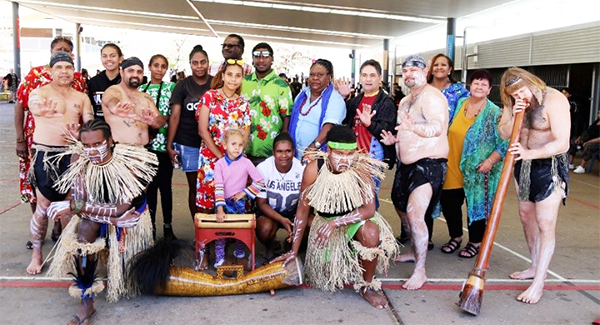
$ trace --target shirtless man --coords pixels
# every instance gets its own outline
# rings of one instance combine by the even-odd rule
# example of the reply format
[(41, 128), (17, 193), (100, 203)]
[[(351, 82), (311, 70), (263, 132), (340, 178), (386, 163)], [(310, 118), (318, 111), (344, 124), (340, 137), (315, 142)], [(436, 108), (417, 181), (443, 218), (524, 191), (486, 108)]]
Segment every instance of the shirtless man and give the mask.
[(396, 137), (387, 131), (382, 132), (383, 144), (390, 145), (396, 142), (399, 164), (397, 168), (392, 191), (392, 200), (402, 219), (407, 220), (411, 234), (411, 250), (407, 253), (398, 257), (397, 261), (404, 262), (415, 261), (415, 268), (413, 274), (403, 285), (406, 290), (418, 290), (427, 280), (425, 266), (428, 244), (428, 232), (424, 217), (439, 201), (446, 170), (446, 160), (449, 150), (447, 138), (448, 118), (448, 105), (444, 96), (435, 88), (427, 84), (426, 79), (427, 72), (426, 63), (423, 57), (419, 55), (411, 55), (402, 63), (402, 71), (405, 85), (410, 89), (410, 94), (401, 100), (398, 111), (398, 133)]
[(146, 93), (138, 91), (137, 87), (141, 84), (143, 76), (143, 63), (137, 57), (132, 57), (123, 61), (121, 65), (121, 81), (119, 84), (109, 87), (104, 93), (102, 101), (102, 108), (105, 120), (110, 125), (114, 141), (127, 144), (145, 146), (149, 141), (148, 127), (153, 129), (157, 129), (165, 125), (168, 117), (161, 115), (155, 105), (154, 101), (150, 95)]
[(37, 206), (32, 216), (30, 226), (31, 241), (33, 245), (32, 258), (26, 272), (33, 275), (41, 273), (42, 265), (42, 247), (48, 224), (46, 216), (46, 211), (51, 202), (65, 200), (65, 195), (58, 192), (53, 188), (53, 184), (62, 173), (68, 168), (70, 161), (70, 155), (52, 161), (52, 157), (60, 154), (68, 148), (65, 139), (65, 130), (75, 134), (79, 128), (79, 122), (94, 119), (90, 102), (86, 95), (71, 88), (74, 76), (73, 61), (69, 53), (59, 52), (52, 55), (50, 62), (52, 82), (31, 92), (28, 103), (30, 111), (35, 117), (36, 125), (33, 137), (34, 143), (32, 147), (34, 154), (32, 161), (34, 183), (36, 188)]
[(566, 152), (569, 147), (570, 122), (569, 101), (558, 91), (549, 87), (539, 78), (520, 68), (510, 68), (504, 74), (501, 81), (501, 95), (504, 106), (503, 114), (498, 127), (501, 136), (506, 140), (510, 137), (516, 112), (526, 110), (520, 135), (520, 141), (512, 145), (508, 150), (516, 159), (514, 173), (519, 204), (519, 213), (532, 261), (529, 268), (520, 272), (514, 272), (509, 276), (513, 279), (534, 279), (527, 290), (518, 295), (517, 300), (535, 305), (541, 298), (546, 275), (555, 247), (555, 229), (559, 205), (568, 193), (568, 165)]

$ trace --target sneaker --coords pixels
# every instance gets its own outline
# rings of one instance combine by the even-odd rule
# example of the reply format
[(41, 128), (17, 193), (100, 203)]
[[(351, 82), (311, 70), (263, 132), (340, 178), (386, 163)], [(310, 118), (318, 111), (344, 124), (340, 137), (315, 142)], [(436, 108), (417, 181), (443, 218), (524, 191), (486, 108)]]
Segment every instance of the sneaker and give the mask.
[(573, 172), (577, 174), (581, 174), (585, 173), (585, 168), (581, 166), (576, 166), (578, 167), (574, 169)]
[(574, 164), (570, 164), (569, 163), (568, 168), (571, 170), (575, 168)]

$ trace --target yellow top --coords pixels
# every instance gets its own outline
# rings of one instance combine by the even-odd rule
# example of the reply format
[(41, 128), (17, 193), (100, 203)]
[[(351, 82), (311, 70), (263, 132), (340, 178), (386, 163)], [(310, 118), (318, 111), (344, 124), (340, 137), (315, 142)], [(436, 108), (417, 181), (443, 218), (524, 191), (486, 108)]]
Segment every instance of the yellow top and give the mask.
[(449, 150), (448, 157), (446, 178), (443, 187), (444, 190), (453, 189), (458, 189), (463, 187), (463, 175), (459, 168), (463, 147), (465, 137), (468, 130), (477, 118), (475, 117), (471, 118), (465, 117), (465, 112), (466, 106), (469, 100), (465, 100), (459, 109), (455, 114), (453, 121), (449, 128), (448, 135)]

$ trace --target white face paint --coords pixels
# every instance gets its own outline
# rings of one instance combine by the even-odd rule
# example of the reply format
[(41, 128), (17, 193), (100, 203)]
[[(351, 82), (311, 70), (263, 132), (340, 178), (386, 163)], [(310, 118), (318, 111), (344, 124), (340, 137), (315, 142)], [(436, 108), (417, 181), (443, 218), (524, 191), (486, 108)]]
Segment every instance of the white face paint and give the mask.
[(104, 140), (101, 145), (93, 147), (84, 147), (83, 149), (86, 155), (92, 164), (99, 164), (107, 157), (108, 153), (108, 144), (106, 140)]
[(353, 163), (355, 159), (355, 154), (354, 150), (351, 154), (342, 154), (335, 152), (338, 150), (332, 150), (330, 154), (330, 161), (335, 171), (342, 172), (348, 169)]

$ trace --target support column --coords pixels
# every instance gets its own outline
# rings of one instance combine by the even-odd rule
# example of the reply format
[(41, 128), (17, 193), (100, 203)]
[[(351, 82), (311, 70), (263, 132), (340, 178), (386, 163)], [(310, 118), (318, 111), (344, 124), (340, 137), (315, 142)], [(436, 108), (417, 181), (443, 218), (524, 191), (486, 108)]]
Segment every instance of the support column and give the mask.
[(15, 2), (12, 2), (13, 20), (13, 41), (14, 63), (14, 70), (19, 79), (22, 80), (21, 75), (20, 49), (20, 35), (19, 12), (19, 3)]
[(455, 61), (455, 33), (456, 23), (455, 18), (448, 18), (447, 21), (447, 35), (446, 54), (454, 63)]
[(351, 53), (351, 78), (352, 86), (354, 86), (356, 82), (356, 76), (355, 72), (356, 68), (356, 51), (354, 48)]
[(76, 23), (75, 30), (76, 28), (75, 35), (75, 67), (76, 71), (81, 72), (81, 35), (80, 33), (82, 29), (80, 23)]
[(383, 54), (383, 60), (382, 64), (383, 72), (383, 79), (382, 77), (383, 82), (388, 84), (388, 87), (390, 82), (388, 76), (389, 76), (388, 72), (389, 68), (389, 39), (384, 39), (383, 45), (384, 49)]

